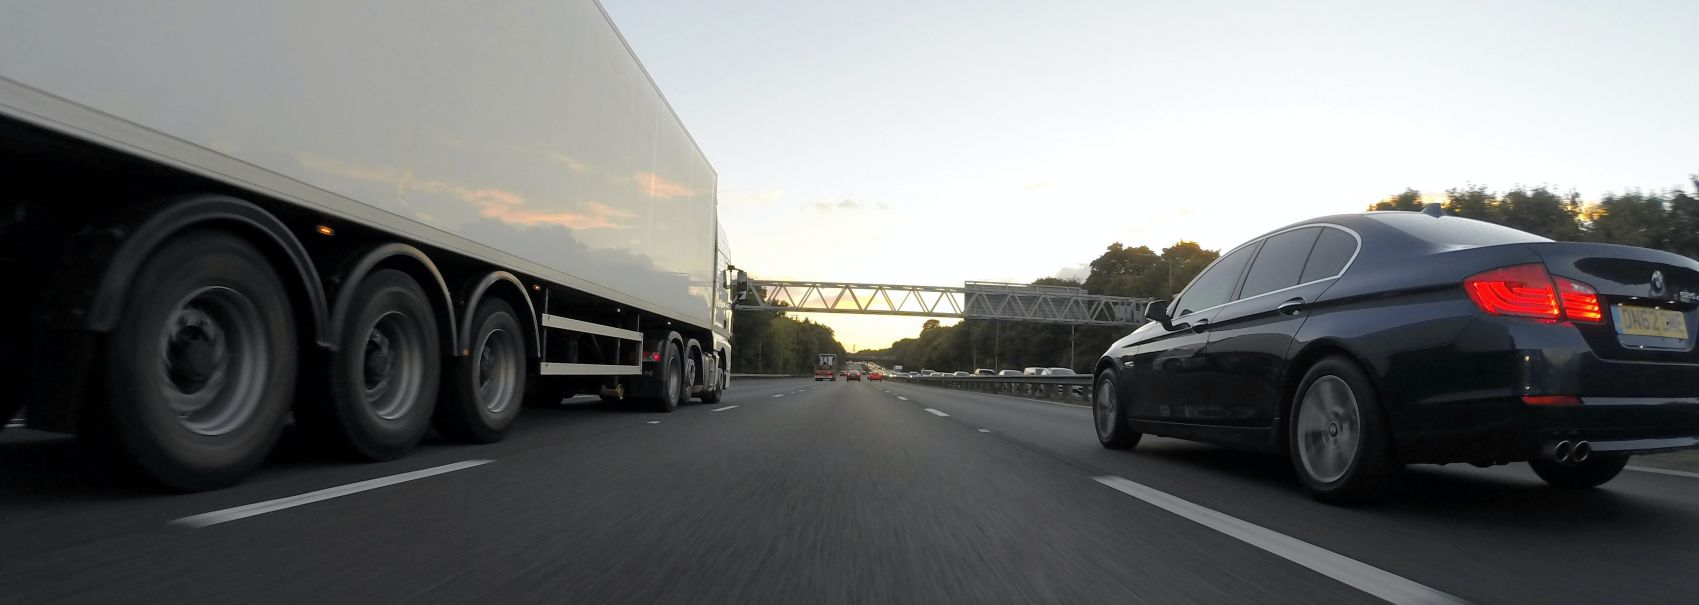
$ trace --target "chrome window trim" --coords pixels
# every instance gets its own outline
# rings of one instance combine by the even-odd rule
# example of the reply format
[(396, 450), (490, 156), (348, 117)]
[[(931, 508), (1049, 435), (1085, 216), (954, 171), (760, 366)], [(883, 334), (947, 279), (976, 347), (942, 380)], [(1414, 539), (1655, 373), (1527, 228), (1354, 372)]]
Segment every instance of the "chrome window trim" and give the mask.
[[(1362, 237), (1354, 229), (1333, 223), (1307, 223), (1268, 233), (1237, 246), (1222, 255), (1203, 270), (1186, 287), (1175, 300), (1181, 300), (1195, 282), (1216, 265), (1220, 260), (1246, 247), (1284, 233), (1310, 227), (1334, 228), (1346, 232), (1356, 240), (1357, 245), (1348, 261), (1336, 274), (1253, 296), (1237, 299), (1203, 309), (1190, 312), (1183, 316), (1175, 317), (1174, 320), (1179, 320), (1199, 314), (1223, 308), (1237, 303), (1256, 299), (1336, 279), (1342, 276), (1354, 263), (1360, 254), (1363, 247)], [(1250, 263), (1254, 262), (1254, 257), (1246, 266), (1245, 271), (1250, 270)]]

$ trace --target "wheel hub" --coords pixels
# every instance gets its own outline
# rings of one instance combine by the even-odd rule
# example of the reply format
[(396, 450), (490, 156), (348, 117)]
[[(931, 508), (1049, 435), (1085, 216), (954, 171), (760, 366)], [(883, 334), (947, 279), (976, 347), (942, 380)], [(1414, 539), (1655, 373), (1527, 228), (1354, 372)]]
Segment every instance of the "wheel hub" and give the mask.
[(392, 364), (392, 358), (389, 339), (375, 328), (369, 336), (365, 352), (365, 385), (368, 390), (376, 390), (385, 382)]
[(167, 367), (167, 374), (174, 386), (182, 393), (193, 394), (205, 389), (227, 362), (228, 356), (222, 331), (216, 320), (204, 311), (194, 307), (184, 309), (178, 316), (167, 342), (165, 363)]

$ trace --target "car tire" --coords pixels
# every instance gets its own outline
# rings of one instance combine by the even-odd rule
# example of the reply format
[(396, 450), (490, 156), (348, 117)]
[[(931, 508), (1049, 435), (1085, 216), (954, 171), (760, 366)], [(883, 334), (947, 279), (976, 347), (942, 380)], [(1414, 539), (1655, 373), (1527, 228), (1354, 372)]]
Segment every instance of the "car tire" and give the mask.
[(1355, 362), (1340, 356), (1330, 356), (1320, 360), (1309, 368), (1294, 395), (1288, 430), (1289, 455), (1300, 481), (1311, 494), (1322, 501), (1341, 504), (1367, 504), (1381, 500), (1389, 493), (1399, 468), (1392, 460), (1388, 427), (1377, 396), (1367, 376)]
[(1595, 454), (1582, 463), (1569, 463), (1543, 459), (1534, 459), (1529, 461), (1529, 465), (1536, 474), (1551, 486), (1569, 489), (1585, 489), (1599, 486), (1610, 481), (1623, 471), (1628, 461), (1628, 456)]
[(424, 290), (407, 273), (385, 268), (372, 273), (358, 284), (343, 332), (335, 336), (339, 345), (336, 353), (330, 356), (328, 371), (329, 406), (318, 406), (302, 420), (316, 433), (325, 433), (345, 451), (365, 460), (378, 461), (397, 459), (412, 450), (430, 427), (438, 392), (442, 356), (436, 320)]
[(523, 404), (527, 375), (524, 336), (511, 306), (502, 300), (490, 298), (480, 302), (473, 318), (472, 340), (467, 343), (471, 354), (451, 359), (444, 400), (438, 403), (433, 421), (438, 432), (447, 437), (474, 443), (493, 443), (501, 440), (520, 412)]
[(1128, 426), (1125, 410), (1118, 395), (1117, 382), (1112, 371), (1104, 371), (1098, 375), (1094, 388), (1093, 407), (1094, 426), (1101, 445), (1105, 448), (1116, 450), (1128, 450), (1134, 448), (1142, 438), (1142, 433), (1134, 431)]
[(101, 448), (123, 457), (120, 461), (170, 488), (186, 491), (214, 489), (237, 483), (264, 460), (278, 439), (294, 393), (297, 367), (297, 338), (287, 290), (262, 253), (238, 236), (219, 231), (196, 231), (179, 235), (152, 254), (135, 276), (125, 308), (104, 350), (103, 409), (92, 410)]

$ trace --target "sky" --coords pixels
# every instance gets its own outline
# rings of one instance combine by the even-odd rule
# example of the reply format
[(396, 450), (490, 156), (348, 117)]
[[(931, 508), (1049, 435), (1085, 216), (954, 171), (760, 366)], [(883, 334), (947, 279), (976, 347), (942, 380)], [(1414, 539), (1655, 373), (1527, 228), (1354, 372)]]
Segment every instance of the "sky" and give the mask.
[[(1302, 2), (974, 1), (814, 1), (602, 0), (604, 6), (718, 172), (720, 213), (735, 264), (757, 278), (932, 285), (982, 281), (1024, 282), (1077, 270), (1114, 242), (1160, 248), (1184, 239), (1223, 249), (1295, 220), (1361, 209), (1408, 186), (1432, 194), (1470, 183), (1501, 189), (1519, 185), (1574, 189), (1590, 200), (1612, 191), (1674, 188), (1699, 167), (1699, 1)], [(916, 334), (923, 319), (815, 314), (851, 350), (877, 348)]]

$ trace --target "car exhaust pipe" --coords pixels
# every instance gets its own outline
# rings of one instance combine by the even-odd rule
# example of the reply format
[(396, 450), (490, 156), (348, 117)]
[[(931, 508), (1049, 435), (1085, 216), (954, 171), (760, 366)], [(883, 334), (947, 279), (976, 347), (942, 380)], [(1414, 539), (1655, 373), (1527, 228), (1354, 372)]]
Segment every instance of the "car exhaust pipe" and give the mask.
[(1590, 443), (1586, 441), (1577, 441), (1571, 449), (1569, 456), (1569, 462), (1578, 463), (1584, 462), (1590, 457), (1591, 449)]
[(1560, 440), (1553, 442), (1549, 442), (1542, 448), (1541, 453), (1542, 457), (1556, 461), (1563, 462), (1569, 461), (1573, 451), (1573, 444), (1567, 440)]

